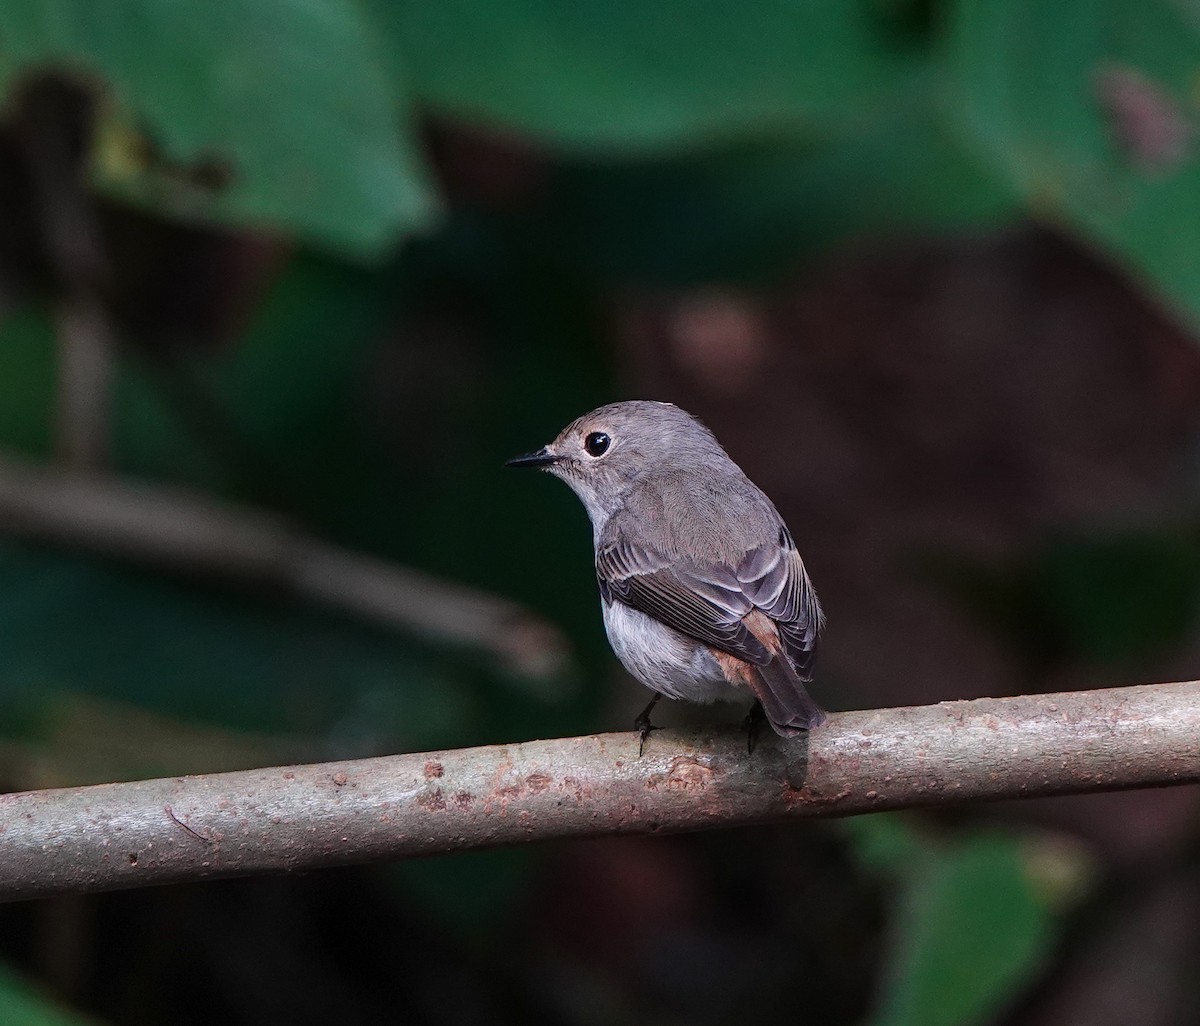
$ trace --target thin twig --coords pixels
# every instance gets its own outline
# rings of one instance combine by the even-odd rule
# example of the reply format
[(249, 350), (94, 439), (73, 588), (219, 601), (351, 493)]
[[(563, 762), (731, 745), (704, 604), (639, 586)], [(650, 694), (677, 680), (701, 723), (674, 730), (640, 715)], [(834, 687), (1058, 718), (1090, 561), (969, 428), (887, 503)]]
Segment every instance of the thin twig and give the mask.
[(116, 348), (106, 314), (97, 298), (80, 291), (61, 303), (55, 317), (57, 336), (57, 376), (55, 402), (56, 451), (63, 465), (74, 471), (94, 471), (106, 469), (109, 459), (111, 408), (117, 368)]
[(109, 276), (105, 248), (85, 167), (94, 120), (91, 97), (67, 80), (48, 78), (29, 86), (17, 106), (18, 139), (30, 171), (35, 211), (45, 249), (62, 293), (56, 316), (57, 377), (54, 408), (57, 455), (65, 465), (76, 471), (105, 470), (108, 461), (112, 395), (115, 383), (117, 351), (103, 298)]
[(211, 843), (208, 839), (201, 834), (176, 815), (172, 807), (169, 804), (164, 806), (164, 810), (175, 823), (197, 839), (205, 843)]
[(144, 562), (178, 571), (229, 578), (283, 590), (385, 625), (412, 631), (437, 640), (483, 649), (526, 678), (547, 679), (562, 671), (568, 660), (568, 644), (556, 627), (510, 600), (371, 557), (326, 545), (265, 512), (216, 501), (184, 489), (125, 483), (62, 471), (34, 468), (0, 454), (0, 532)]
[[(749, 756), (740, 730), (657, 732), (638, 758), (638, 733), (613, 734), (344, 762), (0, 795), (0, 900), (144, 886), (197, 879), (385, 860), (554, 838), (678, 831), (936, 805), (1200, 782), (1200, 681), (835, 714), (820, 729), (789, 743), (770, 736)], [(196, 846), (192, 832), (209, 843)]]

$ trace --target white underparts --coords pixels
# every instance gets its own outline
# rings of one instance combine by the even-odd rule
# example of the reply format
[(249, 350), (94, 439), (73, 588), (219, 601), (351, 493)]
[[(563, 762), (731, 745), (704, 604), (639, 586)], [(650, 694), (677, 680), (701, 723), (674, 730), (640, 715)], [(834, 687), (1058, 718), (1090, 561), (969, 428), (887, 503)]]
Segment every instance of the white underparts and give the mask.
[(721, 701), (739, 701), (754, 697), (741, 688), (726, 681), (715, 658), (704, 644), (687, 637), (652, 618), (618, 601), (602, 604), (605, 628), (612, 648), (626, 669), (648, 688), (667, 697), (702, 703)]

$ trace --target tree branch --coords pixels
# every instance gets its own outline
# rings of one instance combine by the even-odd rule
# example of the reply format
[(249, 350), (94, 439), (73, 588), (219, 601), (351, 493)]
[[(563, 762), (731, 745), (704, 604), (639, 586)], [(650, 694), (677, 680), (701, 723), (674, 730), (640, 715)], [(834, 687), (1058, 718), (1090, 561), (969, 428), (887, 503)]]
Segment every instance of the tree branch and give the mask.
[(108, 462), (111, 410), (116, 368), (116, 346), (102, 296), (106, 293), (109, 275), (103, 239), (84, 164), (94, 123), (93, 102), (86, 92), (64, 79), (46, 78), (28, 85), (17, 108), (17, 135), (28, 167), (41, 239), (63, 293), (57, 314), (57, 381), (55, 397), (55, 431), (58, 459), (77, 472), (103, 470)]
[(55, 398), (56, 441), (59, 460), (73, 471), (82, 473), (105, 469), (109, 457), (111, 408), (116, 375), (116, 347), (102, 306), (96, 297), (80, 293), (62, 302), (56, 316), (57, 334), (57, 382)]
[(256, 509), (224, 503), (182, 488), (99, 479), (92, 476), (32, 467), (0, 452), (0, 533), (75, 547), (182, 571), (236, 579), (255, 585), (274, 587), (383, 625), (415, 632), (439, 641), (484, 649), (511, 671), (542, 680), (561, 673), (570, 661), (569, 646), (557, 627), (509, 599), (322, 542), (291, 526), (286, 520)]
[(835, 714), (823, 728), (789, 743), (767, 737), (750, 756), (741, 730), (656, 732), (639, 760), (634, 732), (325, 764), (0, 795), (0, 899), (5, 900), (382, 860), (555, 838), (687, 830), (958, 803), (1200, 782), (1200, 681)]

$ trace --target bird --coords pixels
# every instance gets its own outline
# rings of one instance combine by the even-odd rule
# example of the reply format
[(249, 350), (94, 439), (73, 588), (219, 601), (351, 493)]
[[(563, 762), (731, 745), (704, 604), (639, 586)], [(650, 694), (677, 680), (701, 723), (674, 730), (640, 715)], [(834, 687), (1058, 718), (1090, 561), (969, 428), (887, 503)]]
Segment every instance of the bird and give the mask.
[(757, 724), (765, 717), (777, 735), (791, 737), (820, 726), (826, 715), (809, 694), (818, 642), (826, 618), (790, 531), (770, 499), (752, 483), (701, 421), (672, 403), (632, 399), (602, 406), (572, 421), (549, 445), (506, 461), (508, 466), (540, 468), (563, 480), (583, 503), (592, 524), (596, 572), (607, 639), (619, 660), (654, 696), (635, 722), (641, 753), (652, 730), (650, 714), (661, 697), (706, 703), (746, 698), (754, 701), (747, 723), (750, 752), (754, 749)]

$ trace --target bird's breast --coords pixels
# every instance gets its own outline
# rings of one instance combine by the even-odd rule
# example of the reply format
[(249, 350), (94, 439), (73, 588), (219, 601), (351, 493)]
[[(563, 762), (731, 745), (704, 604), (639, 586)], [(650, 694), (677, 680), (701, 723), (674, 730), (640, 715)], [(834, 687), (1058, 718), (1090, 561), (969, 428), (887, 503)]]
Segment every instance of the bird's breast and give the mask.
[(716, 659), (707, 646), (618, 601), (602, 603), (605, 628), (611, 647), (626, 669), (644, 685), (665, 696), (699, 702), (738, 699), (739, 695), (726, 680)]

